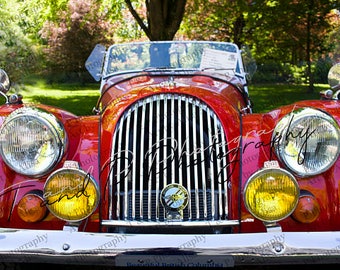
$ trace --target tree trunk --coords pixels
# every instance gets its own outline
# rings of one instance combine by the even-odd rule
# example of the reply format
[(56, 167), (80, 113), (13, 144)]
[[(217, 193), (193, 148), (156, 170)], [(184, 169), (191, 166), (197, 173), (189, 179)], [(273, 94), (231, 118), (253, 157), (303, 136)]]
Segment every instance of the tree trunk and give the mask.
[(147, 11), (147, 25), (144, 24), (143, 20), (136, 11), (133, 7), (130, 0), (125, 0), (126, 3), (131, 13), (139, 25), (143, 30), (147, 36), (151, 41), (172, 40), (179, 28), (183, 18), (186, 4), (186, 0), (145, 0)]
[(313, 6), (313, 1), (310, 1), (309, 9), (307, 13), (307, 27), (306, 50), (306, 54), (307, 70), (308, 88), (307, 92), (309, 93), (313, 93), (314, 91), (314, 83), (312, 71), (311, 54), (311, 11), (310, 11)]

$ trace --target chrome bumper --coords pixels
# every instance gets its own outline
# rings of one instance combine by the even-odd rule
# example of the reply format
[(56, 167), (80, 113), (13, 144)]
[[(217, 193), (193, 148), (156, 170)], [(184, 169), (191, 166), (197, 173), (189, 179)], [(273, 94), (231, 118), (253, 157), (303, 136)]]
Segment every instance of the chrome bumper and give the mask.
[(340, 232), (281, 232), (211, 235), (206, 234), (198, 235), (114, 234), (88, 233), (82, 232), (0, 229), (0, 262), (31, 263), (45, 263), (91, 265), (131, 266), (158, 266), (163, 267), (167, 266), (198, 267), (230, 267), (240, 265), (306, 264), (340, 263)]

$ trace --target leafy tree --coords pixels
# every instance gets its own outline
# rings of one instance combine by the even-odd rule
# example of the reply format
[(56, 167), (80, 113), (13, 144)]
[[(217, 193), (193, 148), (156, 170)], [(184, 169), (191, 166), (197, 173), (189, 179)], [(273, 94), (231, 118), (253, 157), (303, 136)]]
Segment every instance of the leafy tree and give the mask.
[(246, 30), (246, 20), (245, 15), (249, 5), (247, 1), (241, 0), (230, 1), (212, 0), (207, 1), (189, 0), (186, 7), (186, 10), (181, 31), (184, 35), (191, 39), (214, 40), (234, 42), (240, 46), (245, 43), (247, 35), (245, 34)]
[(320, 55), (329, 50), (325, 38), (331, 27), (329, 19), (329, 15), (331, 11), (336, 5), (336, 0), (303, 0), (299, 1), (289, 0), (276, 1), (270, 0), (266, 0), (252, 5), (248, 16), (250, 25), (257, 30), (252, 33), (252, 39), (256, 44), (254, 55), (261, 56), (265, 59), (272, 59), (278, 61), (299, 65), (304, 64), (306, 72), (306, 79), (309, 83), (309, 91), (313, 92), (313, 82), (312, 63), (313, 59), (317, 60)]
[(139, 13), (133, 5), (133, 2), (139, 8), (141, 4), (137, 1), (125, 0), (126, 5), (137, 22), (148, 38), (153, 41), (158, 40), (172, 40), (179, 28), (182, 21), (185, 9), (186, 0), (145, 0), (145, 6), (146, 7), (144, 16)]
[(50, 21), (45, 22), (41, 32), (41, 37), (47, 41), (47, 47), (45, 50), (49, 60), (49, 65), (53, 71), (69, 75), (74, 74), (80, 79), (85, 69), (85, 62), (88, 56), (91, 52), (96, 43), (107, 45), (112, 43), (113, 32), (115, 28), (113, 24), (108, 18), (107, 13), (101, 9), (100, 1), (82, 0), (70, 0), (65, 10), (56, 11), (56, 17), (52, 16)]
[(328, 44), (330, 44), (331, 48), (330, 52), (328, 56), (331, 58), (333, 63), (340, 63), (340, 10), (332, 10), (334, 11), (330, 14), (331, 16), (332, 28), (333, 30), (329, 33), (329, 37)]
[(309, 90), (313, 90), (313, 61), (317, 61), (319, 57), (330, 50), (332, 43), (328, 42), (327, 36), (333, 28), (329, 15), (332, 10), (340, 5), (337, 0), (303, 0), (299, 1), (291, 0), (265, 0), (261, 1), (247, 0), (230, 0), (226, 1), (218, 0), (201, 1), (195, 0), (188, 0), (184, 22), (180, 30), (183, 34), (193, 39), (200, 39), (219, 40), (235, 42), (240, 46), (247, 45), (251, 48), (252, 54), (259, 64), (270, 63), (271, 67), (276, 66), (278, 72), (290, 72), (286, 65), (304, 66), (306, 80), (310, 85)]
[(17, 12), (20, 8), (20, 4), (14, 1), (10, 1), (0, 0), (0, 63), (0, 67), (6, 70), (10, 77), (13, 83), (20, 83), (22, 78), (29, 73), (33, 72), (38, 65), (38, 51), (36, 47), (32, 46), (32, 41), (28, 35), (23, 30), (22, 26), (25, 20), (25, 18), (23, 14)]

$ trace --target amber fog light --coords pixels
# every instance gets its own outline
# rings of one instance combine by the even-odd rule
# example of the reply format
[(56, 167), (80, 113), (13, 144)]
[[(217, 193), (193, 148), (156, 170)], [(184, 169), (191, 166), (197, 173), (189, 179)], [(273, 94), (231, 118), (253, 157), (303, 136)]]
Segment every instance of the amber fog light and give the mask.
[(292, 215), (293, 218), (298, 221), (302, 223), (311, 223), (313, 222), (319, 217), (320, 213), (320, 208), (319, 204), (314, 196), (310, 194), (306, 194), (308, 195), (301, 195), (300, 197), (296, 208)]
[(265, 168), (253, 174), (247, 181), (244, 191), (244, 199), (246, 207), (252, 215), (260, 220), (267, 222), (273, 222), (281, 220), (285, 218), (291, 214), (297, 205), (299, 194), (299, 188), (297, 182), (291, 173), (280, 168)]
[(29, 193), (29, 194), (24, 195), (21, 199), (18, 204), (17, 211), (19, 216), (23, 221), (32, 223), (33, 222), (38, 222), (42, 220), (46, 215), (47, 213), (47, 209), (45, 205), (44, 207), (43, 201), (44, 203), (43, 197), (37, 194), (33, 194)]
[(51, 213), (63, 220), (71, 222), (74, 222), (82, 220), (86, 218), (94, 212), (97, 207), (99, 200), (99, 192), (97, 184), (91, 175), (82, 170), (73, 168), (63, 168), (54, 172), (47, 180), (44, 187), (44, 195), (45, 203)]

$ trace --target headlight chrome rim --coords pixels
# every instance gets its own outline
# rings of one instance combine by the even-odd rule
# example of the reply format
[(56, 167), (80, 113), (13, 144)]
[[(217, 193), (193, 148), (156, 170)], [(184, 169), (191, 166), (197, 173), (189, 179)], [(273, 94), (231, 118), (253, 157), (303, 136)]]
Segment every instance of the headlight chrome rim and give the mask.
[[(313, 176), (324, 172), (334, 165), (340, 153), (340, 133), (338, 124), (330, 115), (318, 109), (312, 108), (300, 108), (283, 117), (277, 124), (272, 135), (272, 140), (275, 152), (280, 161), (290, 170), (295, 174), (301, 177)], [(321, 155), (328, 158), (320, 158)]]
[[(274, 223), (289, 217), (294, 211), (298, 203), (300, 191), (298, 183), (294, 176), (288, 171), (278, 167), (266, 167), (252, 174), (245, 184), (243, 196), (244, 202), (247, 209), (254, 217), (264, 222), (270, 223)], [(287, 208), (282, 210), (281, 206), (287, 206), (287, 198), (290, 197), (290, 203)], [(293, 190), (292, 194), (287, 193), (289, 188)], [(281, 212), (275, 216), (273, 213), (281, 210)], [(280, 176), (277, 180), (273, 175)], [(262, 195), (267, 193), (266, 197)], [(260, 189), (261, 186), (266, 188)], [(276, 193), (281, 192), (280, 195)], [(286, 186), (282, 185), (286, 184)]]
[[(87, 218), (95, 212), (99, 204), (100, 198), (100, 194), (98, 185), (92, 175), (81, 169), (73, 168), (61, 168), (52, 173), (45, 182), (43, 195), (45, 202), (45, 204), (50, 212), (55, 216), (62, 220), (69, 222), (78, 222)], [(83, 205), (85, 208), (77, 207), (77, 204)], [(77, 212), (78, 210), (83, 211), (82, 213)]]
[(40, 109), (31, 107), (23, 107), (16, 110), (9, 115), (1, 126), (0, 131), (1, 140), (0, 145), (0, 154), (7, 165), (16, 172), (23, 175), (37, 177), (45, 175), (51, 171), (59, 162), (63, 156), (68, 143), (66, 132), (61, 122), (52, 114)]

